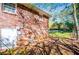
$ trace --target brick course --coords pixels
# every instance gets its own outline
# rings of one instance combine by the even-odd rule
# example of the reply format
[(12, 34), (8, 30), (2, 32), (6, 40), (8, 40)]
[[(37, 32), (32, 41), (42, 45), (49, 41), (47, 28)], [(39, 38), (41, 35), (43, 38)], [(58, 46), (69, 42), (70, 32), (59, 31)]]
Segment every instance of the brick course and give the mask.
[(40, 15), (36, 13), (31, 10), (30, 10), (22, 5), (21, 4), (17, 4), (17, 13), (16, 14), (12, 14), (3, 12), (3, 10), (0, 10), (0, 28), (5, 28), (9, 27), (10, 28), (14, 28), (19, 27), (20, 28), (19, 31), (21, 32), (21, 36), (20, 34), (19, 38), (17, 42), (17, 45), (21, 45), (19, 46), (23, 45), (27, 45), (29, 42), (32, 43), (35, 41), (39, 41), (44, 40), (49, 38), (47, 38), (48, 36), (48, 18), (44, 16), (40, 16)]

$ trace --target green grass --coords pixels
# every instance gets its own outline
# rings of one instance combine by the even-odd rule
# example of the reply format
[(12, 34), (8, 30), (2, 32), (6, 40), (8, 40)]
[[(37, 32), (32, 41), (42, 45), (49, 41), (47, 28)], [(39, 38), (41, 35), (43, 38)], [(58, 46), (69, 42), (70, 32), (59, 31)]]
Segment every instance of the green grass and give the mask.
[(62, 32), (64, 33), (60, 32), (52, 32), (48, 34), (53, 37), (64, 38), (71, 38), (72, 37), (72, 33), (68, 32)]

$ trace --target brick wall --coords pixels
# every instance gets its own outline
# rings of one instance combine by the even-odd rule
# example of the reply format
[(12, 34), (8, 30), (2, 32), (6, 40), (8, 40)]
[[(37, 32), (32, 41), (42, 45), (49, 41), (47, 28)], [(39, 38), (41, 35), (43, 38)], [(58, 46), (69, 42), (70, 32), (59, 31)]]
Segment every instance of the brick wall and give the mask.
[(18, 31), (22, 32), (21, 33), (21, 35), (18, 35), (19, 38), (17, 42), (17, 45), (27, 45), (29, 41), (31, 43), (32, 43), (36, 41), (42, 41), (46, 39), (47, 39), (48, 35), (48, 29), (47, 31), (48, 27), (48, 18), (44, 16), (40, 16), (38, 12), (37, 14), (36, 12), (29, 9), (19, 4), (16, 6), (18, 6), (17, 9), (17, 13), (16, 14), (12, 14), (3, 12), (4, 11), (0, 9), (0, 28), (8, 28), (6, 27), (10, 28), (14, 28), (19, 27)]

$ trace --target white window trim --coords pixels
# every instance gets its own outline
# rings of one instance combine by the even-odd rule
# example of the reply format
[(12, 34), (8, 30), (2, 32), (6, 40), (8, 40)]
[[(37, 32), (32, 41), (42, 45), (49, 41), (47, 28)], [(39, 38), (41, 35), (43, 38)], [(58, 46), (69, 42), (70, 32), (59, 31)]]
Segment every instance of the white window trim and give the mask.
[(1, 4), (2, 8), (2, 12), (7, 13), (13, 14), (17, 14), (17, 4), (15, 3), (14, 2), (15, 6), (15, 13), (6, 11), (4, 9), (4, 5), (3, 7), (4, 3)]

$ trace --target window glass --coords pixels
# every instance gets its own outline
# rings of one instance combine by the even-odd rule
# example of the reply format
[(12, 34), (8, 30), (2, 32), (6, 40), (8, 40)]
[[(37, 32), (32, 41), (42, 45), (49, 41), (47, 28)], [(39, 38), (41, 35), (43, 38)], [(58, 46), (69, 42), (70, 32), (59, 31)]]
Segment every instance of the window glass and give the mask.
[(9, 3), (4, 3), (3, 5), (3, 9), (5, 12), (14, 13), (16, 12), (16, 9), (15, 4)]

